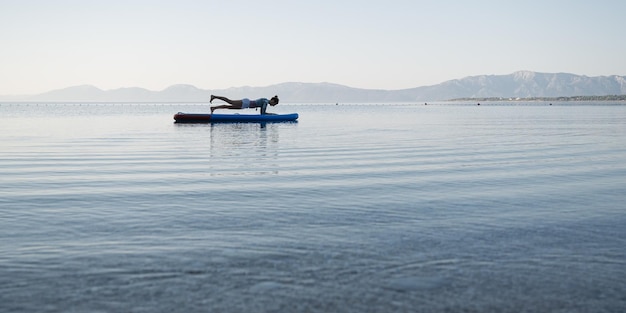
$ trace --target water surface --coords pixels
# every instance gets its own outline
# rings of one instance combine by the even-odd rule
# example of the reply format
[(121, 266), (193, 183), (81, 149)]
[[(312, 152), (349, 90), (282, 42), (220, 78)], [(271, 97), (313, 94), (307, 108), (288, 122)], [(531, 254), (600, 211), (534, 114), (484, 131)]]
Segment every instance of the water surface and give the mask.
[(299, 112), (299, 123), (255, 124), (173, 124), (172, 115), (177, 112), (205, 112), (207, 105), (59, 104), (0, 104), (0, 312), (63, 312), (74, 311), (139, 312), (307, 312), (456, 311), (479, 312), (620, 312), (626, 307), (626, 216), (624, 208), (626, 201), (626, 105), (581, 104), (486, 105), (282, 105), (275, 108), (278, 113)]

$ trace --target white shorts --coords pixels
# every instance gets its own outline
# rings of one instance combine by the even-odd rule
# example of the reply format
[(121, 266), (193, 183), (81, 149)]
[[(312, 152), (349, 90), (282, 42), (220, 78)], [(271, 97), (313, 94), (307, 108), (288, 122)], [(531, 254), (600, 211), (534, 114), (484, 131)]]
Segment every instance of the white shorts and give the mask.
[(250, 100), (247, 98), (243, 98), (242, 101), (242, 109), (244, 109), (249, 108), (250, 104)]

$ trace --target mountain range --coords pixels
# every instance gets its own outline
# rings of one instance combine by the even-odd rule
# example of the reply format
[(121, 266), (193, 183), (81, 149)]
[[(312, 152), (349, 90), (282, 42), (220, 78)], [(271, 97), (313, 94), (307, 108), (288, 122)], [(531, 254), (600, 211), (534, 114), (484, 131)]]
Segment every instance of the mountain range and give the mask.
[(191, 85), (174, 85), (160, 91), (153, 91), (138, 87), (103, 90), (90, 85), (75, 86), (35, 95), (23, 96), (0, 96), (0, 101), (57, 102), (207, 102), (211, 94), (216, 94), (237, 99), (245, 97), (254, 98), (279, 95), (282, 103), (372, 103), (441, 101), (462, 98), (517, 98), (622, 95), (626, 94), (626, 76), (601, 76), (591, 77), (566, 73), (543, 73), (528, 71), (519, 71), (506, 75), (487, 75), (473, 76), (447, 81), (436, 85), (397, 90), (363, 89), (328, 83), (305, 83), (291, 82), (262, 87), (235, 87), (226, 89), (204, 90)]

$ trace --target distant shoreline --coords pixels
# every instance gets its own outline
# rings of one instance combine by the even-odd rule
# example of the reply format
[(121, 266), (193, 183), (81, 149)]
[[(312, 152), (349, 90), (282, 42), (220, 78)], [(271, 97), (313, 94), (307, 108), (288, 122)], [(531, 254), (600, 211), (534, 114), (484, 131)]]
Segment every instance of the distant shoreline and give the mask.
[(626, 95), (607, 95), (605, 96), (573, 96), (551, 97), (528, 97), (524, 98), (516, 97), (491, 97), (469, 98), (458, 98), (447, 100), (450, 101), (509, 101), (513, 102), (518, 101), (580, 101), (626, 101)]

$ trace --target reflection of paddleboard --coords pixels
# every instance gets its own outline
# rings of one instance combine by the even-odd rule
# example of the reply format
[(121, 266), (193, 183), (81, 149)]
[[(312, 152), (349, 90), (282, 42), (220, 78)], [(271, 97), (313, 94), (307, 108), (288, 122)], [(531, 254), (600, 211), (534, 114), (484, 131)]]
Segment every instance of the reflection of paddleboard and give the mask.
[(174, 119), (176, 123), (214, 123), (218, 122), (235, 123), (258, 122), (278, 122), (295, 121), (299, 118), (297, 113), (283, 114), (266, 114), (262, 115), (256, 114), (217, 114), (195, 113), (186, 113), (180, 112), (174, 115)]

